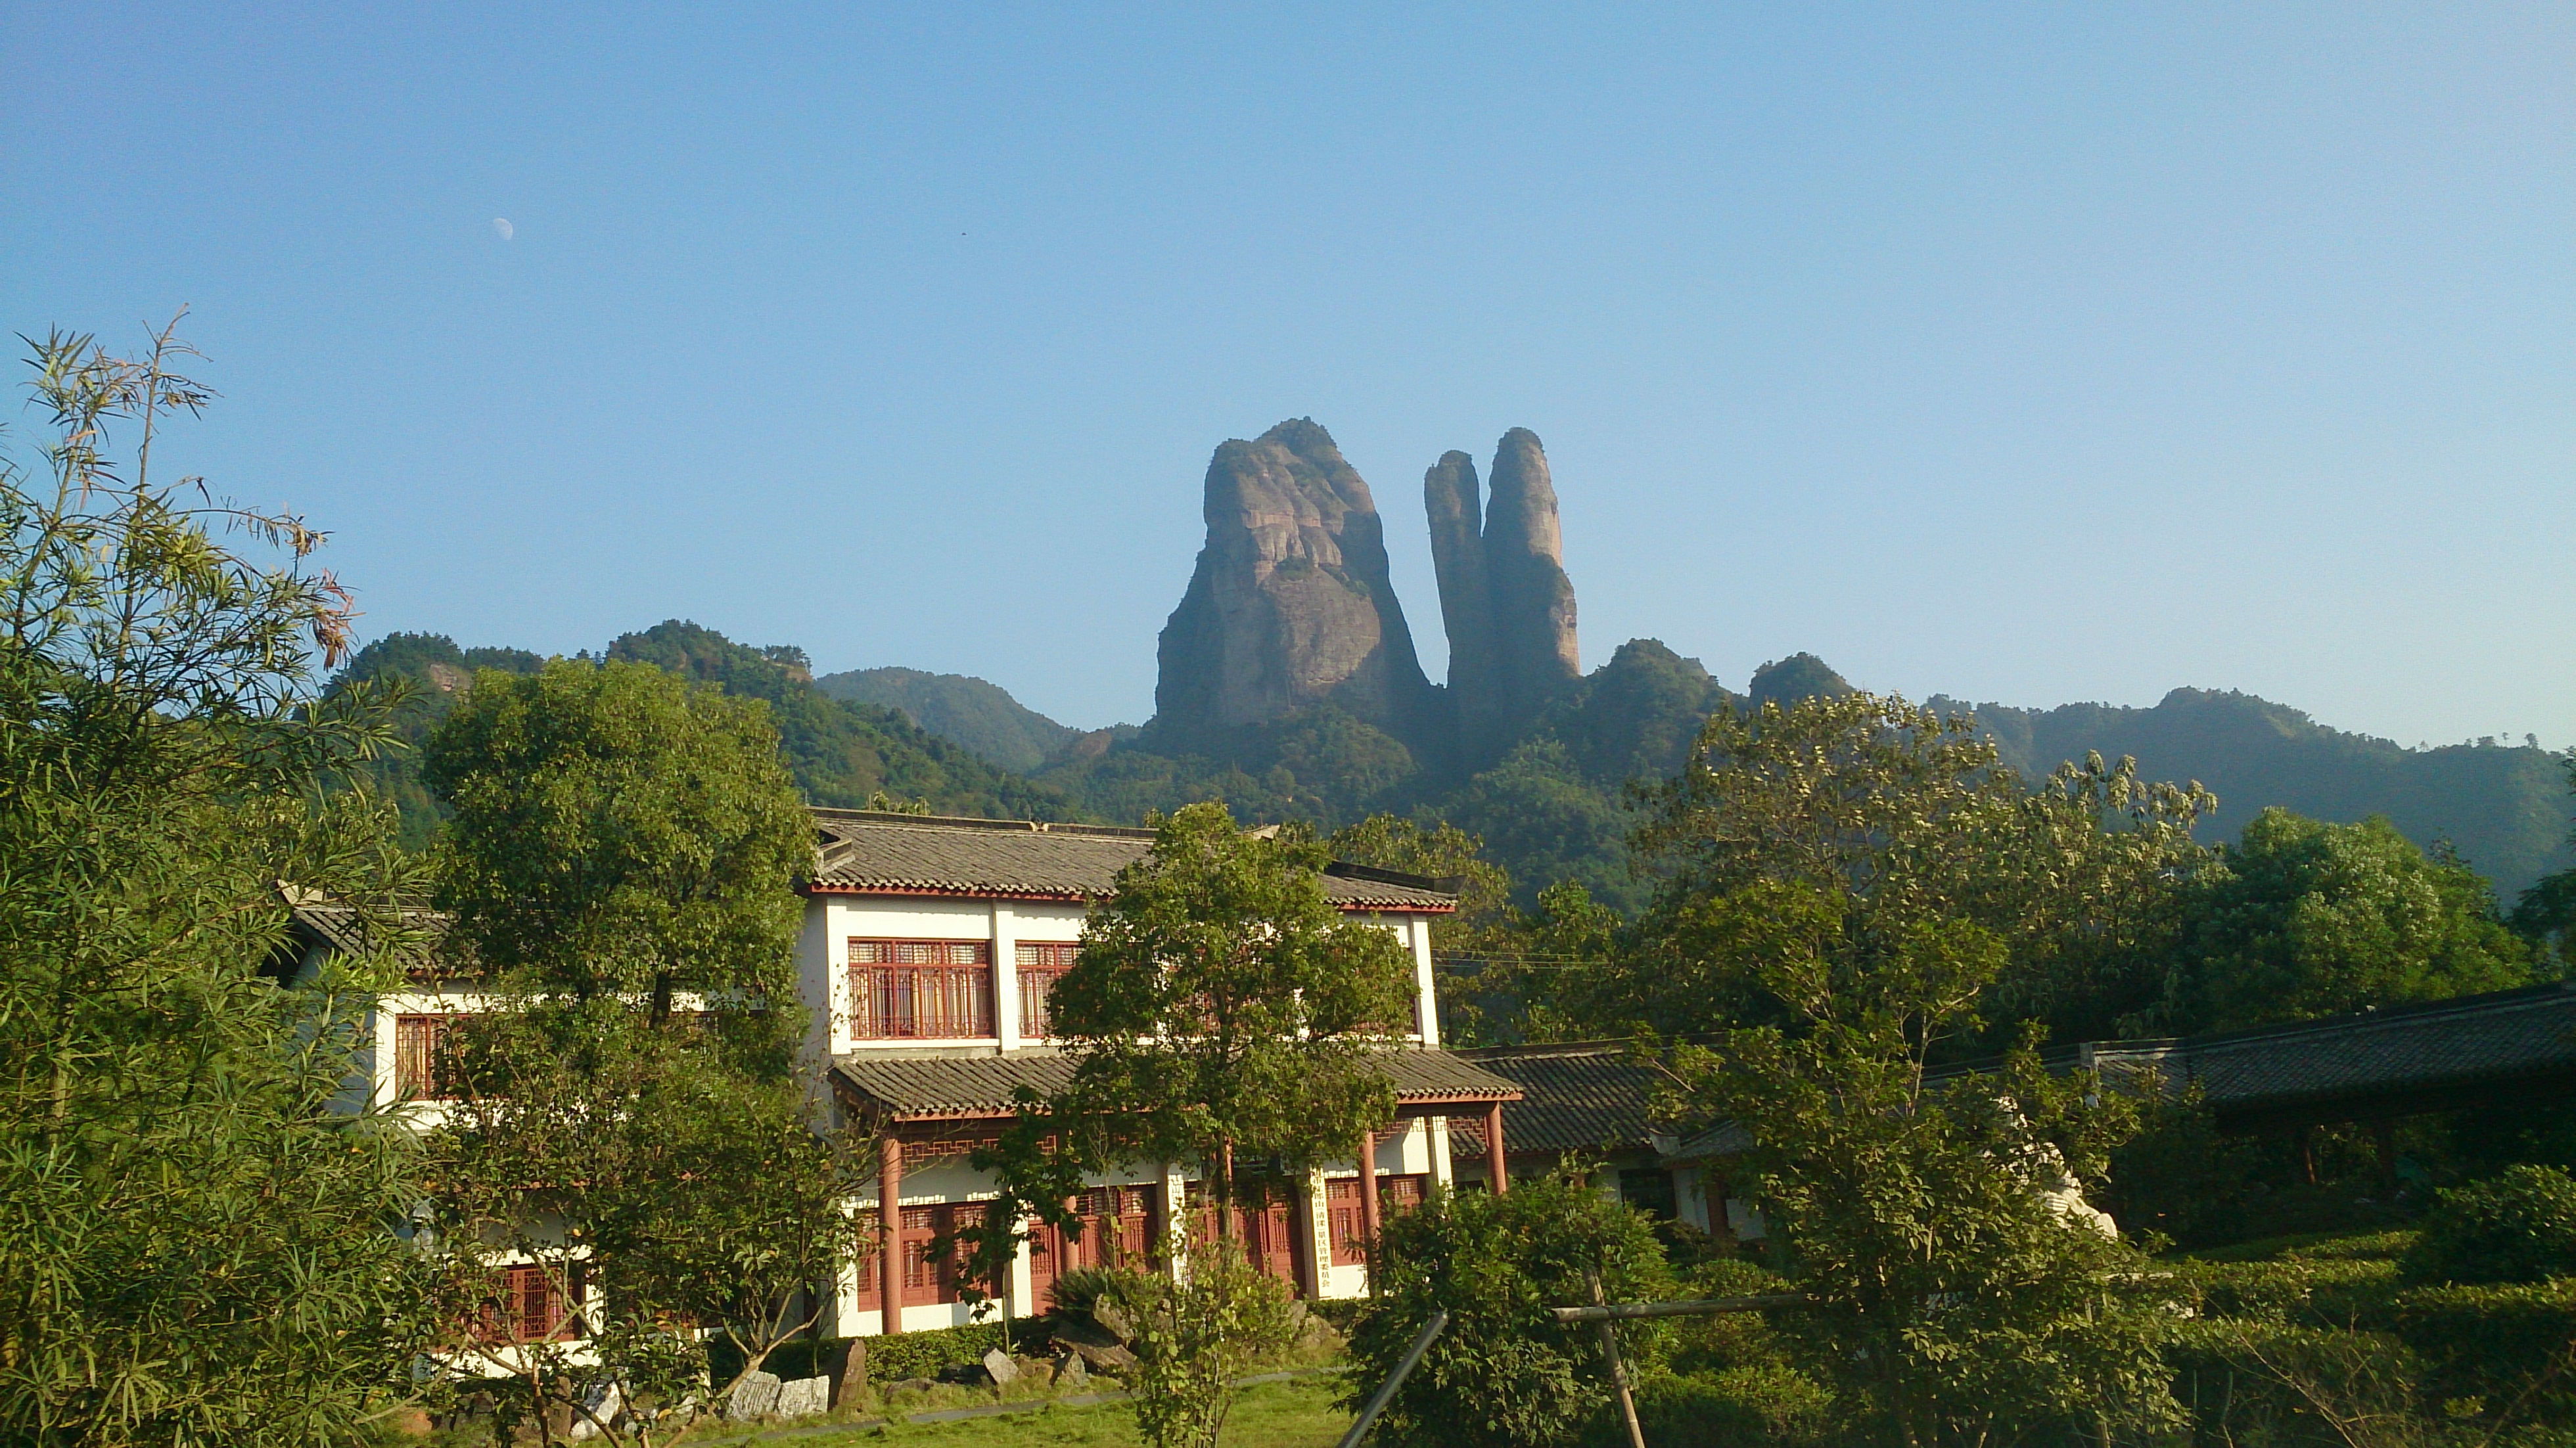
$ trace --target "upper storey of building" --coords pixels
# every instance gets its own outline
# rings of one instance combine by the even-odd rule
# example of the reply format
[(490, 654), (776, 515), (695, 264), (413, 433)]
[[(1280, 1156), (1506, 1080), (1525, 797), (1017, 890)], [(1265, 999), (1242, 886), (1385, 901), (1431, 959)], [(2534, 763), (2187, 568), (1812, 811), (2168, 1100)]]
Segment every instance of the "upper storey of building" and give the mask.
[[(803, 889), (808, 901), (800, 958), (804, 997), (816, 1016), (815, 1051), (830, 1056), (904, 1054), (967, 1055), (1009, 1053), (1048, 1045), (1046, 1003), (1055, 980), (1072, 966), (1089, 903), (1112, 892), (1119, 871), (1150, 853), (1152, 833), (1137, 829), (817, 809), (819, 865)], [(1430, 920), (1456, 910), (1456, 895), (1421, 877), (1338, 862), (1326, 866), (1321, 884), (1335, 907), (1396, 933), (1414, 959), (1416, 1003), (1410, 1038), (1424, 1045), (1438, 1044), (1429, 937)]]

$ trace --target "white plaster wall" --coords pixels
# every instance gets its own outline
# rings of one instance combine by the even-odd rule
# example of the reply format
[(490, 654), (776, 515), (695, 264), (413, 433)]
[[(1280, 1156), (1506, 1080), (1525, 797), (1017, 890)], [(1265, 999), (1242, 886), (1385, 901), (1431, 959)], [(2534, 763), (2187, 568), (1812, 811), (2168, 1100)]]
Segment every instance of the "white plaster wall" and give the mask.
[(1416, 961), (1416, 984), (1420, 1025), (1418, 1037), (1425, 1045), (1436, 1046), (1440, 1043), (1436, 993), (1431, 945), (1430, 916), (1411, 916), (1405, 928)]
[(993, 1005), (996, 1030), (1001, 1050), (1005, 1052), (1016, 1050), (1023, 1044), (1019, 1011), (1019, 996), (1016, 975), (1017, 920), (1013, 902), (995, 900), (989, 905), (989, 923), (995, 999)]
[(1701, 1173), (1694, 1169), (1673, 1170), (1678, 1218), (1684, 1222), (1705, 1232), (1711, 1230), (1709, 1203)]

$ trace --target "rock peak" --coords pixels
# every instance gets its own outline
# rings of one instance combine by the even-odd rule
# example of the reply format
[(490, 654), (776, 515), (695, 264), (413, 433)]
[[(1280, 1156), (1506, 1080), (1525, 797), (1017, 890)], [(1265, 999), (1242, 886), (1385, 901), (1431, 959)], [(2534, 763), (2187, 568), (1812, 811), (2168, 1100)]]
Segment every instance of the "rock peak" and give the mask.
[(1268, 723), (1325, 700), (1401, 738), (1419, 738), (1436, 705), (1392, 585), (1380, 518), (1367, 484), (1343, 457), (1327, 430), (1306, 417), (1282, 422), (1253, 441), (1229, 440), (1216, 449), (1206, 474), (1203, 507), (1208, 532), (1188, 590), (1160, 636), (1157, 721), (1186, 740), (1212, 731)]
[(1448, 452), (1425, 475), (1425, 497), (1444, 618), (1451, 642), (1449, 689), (1462, 742), (1471, 758), (1488, 757), (1512, 729), (1580, 676), (1574, 592), (1562, 565), (1562, 527), (1541, 439), (1526, 428), (1513, 428), (1499, 440), (1490, 474), (1490, 500), (1480, 506), (1473, 462), (1464, 452)]

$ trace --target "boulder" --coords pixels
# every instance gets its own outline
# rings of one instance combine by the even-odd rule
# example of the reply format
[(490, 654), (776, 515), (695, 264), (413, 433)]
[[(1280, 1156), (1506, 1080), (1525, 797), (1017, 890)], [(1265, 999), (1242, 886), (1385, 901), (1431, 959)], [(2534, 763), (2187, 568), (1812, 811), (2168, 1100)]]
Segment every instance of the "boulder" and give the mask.
[(597, 1384), (586, 1397), (582, 1406), (586, 1412), (574, 1414), (567, 1436), (571, 1441), (585, 1441), (603, 1435), (602, 1424), (613, 1425), (623, 1408), (623, 1391), (616, 1382)]
[(736, 1386), (729, 1400), (726, 1416), (729, 1421), (746, 1421), (776, 1413), (783, 1381), (777, 1376), (763, 1371), (755, 1371), (744, 1376)]
[(1093, 1320), (1118, 1344), (1133, 1342), (1136, 1335), (1133, 1325), (1115, 1305), (1105, 1300), (1095, 1302), (1092, 1311)]
[(1131, 1350), (1121, 1345), (1103, 1345), (1076, 1338), (1061, 1338), (1061, 1344), (1083, 1359), (1091, 1370), (1116, 1372), (1133, 1369), (1139, 1361)]
[(996, 1386), (1005, 1386), (1017, 1380), (1020, 1374), (1019, 1366), (1011, 1356), (999, 1349), (987, 1351), (982, 1360), (984, 1368)]
[(1052, 1376), (1053, 1384), (1059, 1388), (1070, 1390), (1078, 1390), (1088, 1385), (1090, 1374), (1086, 1360), (1079, 1352), (1067, 1351), (1056, 1363)]
[(784, 1381), (780, 1386), (773, 1411), (776, 1416), (790, 1419), (820, 1415), (828, 1411), (831, 1379), (823, 1376)]

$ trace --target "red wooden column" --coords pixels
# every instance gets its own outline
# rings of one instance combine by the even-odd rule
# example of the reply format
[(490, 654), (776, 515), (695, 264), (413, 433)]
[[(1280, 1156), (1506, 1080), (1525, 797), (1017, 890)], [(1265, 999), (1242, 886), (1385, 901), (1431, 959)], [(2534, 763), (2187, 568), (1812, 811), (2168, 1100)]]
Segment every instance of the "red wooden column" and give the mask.
[(1485, 1130), (1489, 1189), (1498, 1194), (1504, 1192), (1508, 1186), (1502, 1118), (1502, 1105), (1498, 1102), (1489, 1106), (1485, 1115)]
[(900, 1192), (903, 1167), (903, 1149), (900, 1140), (890, 1129), (881, 1146), (880, 1183), (880, 1209), (883, 1234), (879, 1263), (881, 1320), (881, 1331), (887, 1335), (901, 1332), (903, 1258), (901, 1232)]
[(1361, 1200), (1361, 1223), (1364, 1242), (1372, 1248), (1380, 1227), (1380, 1215), (1375, 1158), (1378, 1137), (1374, 1131), (1364, 1131), (1361, 1136), (1357, 1164), (1359, 1189)]

